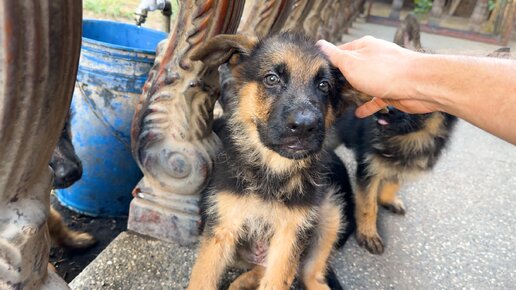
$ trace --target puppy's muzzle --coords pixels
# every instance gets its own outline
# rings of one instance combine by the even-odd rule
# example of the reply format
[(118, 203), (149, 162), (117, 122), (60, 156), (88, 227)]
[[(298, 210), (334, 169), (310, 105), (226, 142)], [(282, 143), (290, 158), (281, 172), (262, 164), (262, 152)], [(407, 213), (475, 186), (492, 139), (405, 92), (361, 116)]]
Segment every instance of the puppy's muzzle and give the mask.
[(286, 124), (287, 128), (292, 136), (297, 136), (301, 138), (307, 137), (314, 132), (317, 128), (321, 120), (317, 116), (315, 113), (308, 110), (300, 109), (302, 110), (296, 110), (290, 113), (287, 117)]

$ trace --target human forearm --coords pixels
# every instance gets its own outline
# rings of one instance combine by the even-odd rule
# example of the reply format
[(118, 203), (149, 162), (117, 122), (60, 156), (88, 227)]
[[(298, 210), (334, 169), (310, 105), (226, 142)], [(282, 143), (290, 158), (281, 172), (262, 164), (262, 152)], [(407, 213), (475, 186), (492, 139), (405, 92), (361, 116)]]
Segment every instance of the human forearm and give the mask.
[(411, 87), (407, 90), (413, 95), (408, 97), (434, 102), (437, 109), (457, 116), (485, 130), (516, 145), (516, 129), (513, 128), (516, 123), (516, 62), (512, 60), (459, 56), (435, 55), (419, 55), (411, 60), (410, 69), (407, 70), (407, 79), (406, 84)]

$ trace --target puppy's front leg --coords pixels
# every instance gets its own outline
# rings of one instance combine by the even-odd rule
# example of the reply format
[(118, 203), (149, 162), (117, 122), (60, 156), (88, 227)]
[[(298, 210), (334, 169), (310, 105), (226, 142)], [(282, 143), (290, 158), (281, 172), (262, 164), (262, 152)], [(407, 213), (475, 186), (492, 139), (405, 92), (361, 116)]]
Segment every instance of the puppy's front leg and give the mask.
[(394, 182), (384, 182), (383, 183), (380, 189), (378, 198), (381, 205), (388, 209), (392, 212), (396, 214), (404, 215), (406, 210), (402, 200), (398, 197), (397, 193), (399, 190), (400, 186), (399, 182)]
[(302, 272), (302, 280), (307, 290), (330, 290), (325, 279), (328, 259), (335, 243), (336, 242), (338, 233), (341, 227), (341, 211), (336, 201), (327, 200), (321, 207), (320, 212), (319, 222), (314, 233), (314, 239), (310, 246), (304, 261)]
[(384, 245), (377, 231), (378, 195), (378, 191), (381, 184), (381, 179), (377, 176), (369, 177), (368, 181), (361, 180), (357, 173), (358, 184), (355, 196), (356, 207), (355, 210), (355, 215), (357, 223), (357, 241), (359, 245), (366, 248), (370, 252), (374, 254), (382, 254), (384, 250)]
[(237, 242), (237, 234), (236, 229), (231, 228), (217, 227), (213, 234), (204, 236), (201, 242), (200, 250), (195, 264), (193, 268), (188, 288), (190, 290), (217, 290), (218, 283), (223, 272), (234, 256)]
[(275, 227), (275, 232), (270, 242), (270, 245), (267, 256), (267, 264), (264, 276), (260, 282), (259, 290), (288, 290), (293, 281), (298, 268), (300, 252), (297, 242), (300, 227), (300, 223), (292, 222), (287, 218), (279, 226)]

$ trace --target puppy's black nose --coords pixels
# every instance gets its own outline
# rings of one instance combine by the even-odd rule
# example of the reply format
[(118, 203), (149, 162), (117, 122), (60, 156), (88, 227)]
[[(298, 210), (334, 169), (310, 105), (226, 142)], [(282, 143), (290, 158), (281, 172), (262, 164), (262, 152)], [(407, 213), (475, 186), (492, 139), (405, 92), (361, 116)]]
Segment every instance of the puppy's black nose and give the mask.
[(315, 113), (308, 110), (298, 110), (291, 112), (287, 118), (287, 127), (293, 134), (301, 136), (312, 133), (316, 128), (319, 122), (319, 119)]
[(72, 162), (63, 162), (56, 165), (52, 166), (54, 171), (54, 182), (53, 186), (56, 188), (66, 187), (72, 184), (78, 180), (82, 177), (82, 166), (79, 164), (75, 164)]

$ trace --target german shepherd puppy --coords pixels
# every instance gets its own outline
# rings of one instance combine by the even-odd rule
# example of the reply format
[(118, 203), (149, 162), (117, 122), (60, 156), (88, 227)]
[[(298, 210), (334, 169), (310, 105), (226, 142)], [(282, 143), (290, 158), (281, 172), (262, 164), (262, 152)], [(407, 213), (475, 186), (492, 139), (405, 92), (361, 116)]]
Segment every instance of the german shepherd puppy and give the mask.
[(431, 170), (436, 163), (448, 141), (457, 118), (449, 114), (438, 112), (418, 115), (405, 113), (390, 107), (387, 113), (377, 113), (371, 117), (360, 119), (354, 116), (354, 108), (350, 108), (337, 122), (336, 126), (340, 141), (344, 143), (347, 147), (353, 149), (357, 163), (357, 169), (356, 173), (357, 185), (355, 194), (357, 231), (356, 237), (359, 244), (374, 254), (381, 254), (384, 250), (383, 242), (377, 231), (377, 202), (397, 214), (405, 214), (405, 209), (403, 203), (397, 196), (397, 192), (404, 181), (421, 173)]
[[(357, 163), (357, 187), (355, 195), (355, 214), (357, 225), (357, 231), (356, 235), (358, 243), (374, 254), (381, 254), (384, 250), (383, 242), (377, 231), (377, 219), (378, 203), (396, 214), (405, 214), (405, 209), (404, 205), (397, 195), (400, 185), (407, 179), (416, 177), (418, 174), (429, 171), (433, 168), (447, 144), (457, 119), (455, 116), (440, 112), (424, 114), (408, 114), (391, 107), (386, 111), (381, 111), (368, 118), (359, 119), (354, 116), (354, 108), (350, 108), (336, 124), (336, 131), (339, 138), (347, 147), (354, 150)], [(419, 21), (410, 13), (401, 24), (395, 36), (395, 42), (401, 46), (411, 49), (416, 49), (424, 52), (420, 42), (420, 28)], [(509, 48), (501, 48), (488, 55), (495, 57), (509, 57)]]
[[(188, 290), (217, 289), (221, 276), (229, 265), (237, 264), (251, 270), (234, 280), (228, 289), (289, 289), (296, 275), (306, 289), (328, 289), (328, 258), (340, 234), (349, 233), (348, 217), (353, 218), (345, 199), (351, 200), (351, 187), (345, 167), (334, 153), (324, 149), (327, 134), (335, 119), (348, 103), (341, 95), (350, 89), (339, 72), (331, 67), (328, 61), (311, 40), (300, 34), (285, 33), (260, 40), (240, 35), (220, 35), (213, 38), (203, 47), (195, 51), (191, 58), (213, 65), (223, 64), (231, 76), (231, 85), (222, 87), (232, 92), (225, 94), (223, 119), (214, 128), (223, 141), (223, 150), (217, 156), (209, 190), (202, 195), (201, 212), (204, 222), (204, 229), (198, 256), (192, 272)], [(334, 289), (342, 289), (337, 285)]]
[[(357, 163), (357, 169), (356, 173), (357, 185), (355, 196), (356, 207), (355, 214), (357, 225), (357, 231), (356, 235), (358, 243), (374, 254), (381, 254), (384, 250), (383, 242), (377, 231), (377, 219), (378, 203), (397, 214), (405, 214), (404, 204), (397, 196), (397, 192), (404, 181), (426, 171), (430, 171), (435, 165), (447, 143), (457, 118), (449, 114), (438, 112), (423, 114), (408, 114), (389, 106), (388, 109), (377, 113), (368, 118), (362, 119), (354, 117), (354, 108), (349, 109), (342, 118), (337, 121), (336, 127), (339, 140), (354, 151)], [(410, 13), (400, 25), (395, 36), (395, 43), (407, 48), (421, 50), (419, 21)]]
[[(76, 154), (74, 147), (71, 140), (71, 133), (70, 122), (71, 114), (69, 112), (66, 118), (65, 125), (61, 133), (60, 138), (49, 163), (54, 173), (53, 188), (56, 189), (66, 188), (70, 186), (82, 177), (82, 163), (80, 159)], [(48, 224), (50, 235), (55, 244), (59, 246), (71, 249), (84, 249), (93, 246), (96, 242), (94, 237), (87, 233), (77, 232), (70, 229), (64, 224), (60, 215), (55, 209), (51, 207), (48, 220)]]

